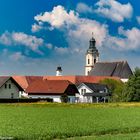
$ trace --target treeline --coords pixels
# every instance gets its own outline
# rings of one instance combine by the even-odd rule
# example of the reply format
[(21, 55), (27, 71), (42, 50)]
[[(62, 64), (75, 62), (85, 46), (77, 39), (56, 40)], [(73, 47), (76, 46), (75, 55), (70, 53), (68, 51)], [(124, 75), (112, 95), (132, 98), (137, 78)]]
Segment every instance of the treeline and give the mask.
[(140, 101), (140, 68), (135, 68), (135, 72), (134, 70), (133, 74), (129, 79), (127, 83), (124, 83), (120, 81), (118, 81), (111, 79), (106, 79), (100, 82), (103, 84), (104, 84), (108, 85), (109, 91), (111, 95), (110, 100), (108, 101), (113, 102), (135, 102)]

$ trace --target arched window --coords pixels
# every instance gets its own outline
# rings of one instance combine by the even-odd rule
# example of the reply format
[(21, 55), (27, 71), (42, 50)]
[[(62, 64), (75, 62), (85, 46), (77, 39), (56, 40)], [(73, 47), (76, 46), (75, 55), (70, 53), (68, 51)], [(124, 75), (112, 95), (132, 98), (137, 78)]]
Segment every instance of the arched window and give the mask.
[(94, 59), (94, 65), (96, 63), (96, 59)]
[(88, 57), (88, 64), (90, 64), (90, 59)]

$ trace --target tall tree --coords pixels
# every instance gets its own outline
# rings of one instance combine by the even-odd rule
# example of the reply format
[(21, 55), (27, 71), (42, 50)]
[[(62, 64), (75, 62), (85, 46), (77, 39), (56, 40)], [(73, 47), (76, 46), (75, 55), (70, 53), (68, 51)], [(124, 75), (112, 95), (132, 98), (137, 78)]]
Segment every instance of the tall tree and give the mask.
[(110, 94), (111, 92), (111, 96), (110, 100), (111, 102), (115, 102), (122, 101), (123, 96), (121, 95), (123, 95), (124, 83), (120, 81), (111, 79), (105, 79), (100, 82), (101, 83), (107, 85), (109, 89)]
[(133, 101), (140, 101), (140, 68), (136, 67), (138, 68), (135, 68), (134, 74), (130, 77), (128, 82), (126, 84), (123, 95), (124, 101), (130, 101), (128, 102)]

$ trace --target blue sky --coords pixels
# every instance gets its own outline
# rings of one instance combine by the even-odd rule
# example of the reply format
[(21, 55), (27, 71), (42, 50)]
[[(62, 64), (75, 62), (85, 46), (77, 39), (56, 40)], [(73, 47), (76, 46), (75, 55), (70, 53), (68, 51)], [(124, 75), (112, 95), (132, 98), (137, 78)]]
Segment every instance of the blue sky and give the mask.
[(88, 48), (92, 32), (97, 42), (96, 46), (99, 50), (100, 54), (100, 61), (116, 61), (127, 60), (132, 69), (140, 65), (139, 61), (140, 59), (140, 8), (139, 10), (140, 1), (136, 0), (87, 0), (68, 0), (70, 1), (62, 0), (57, 1), (55, 0), (1, 0), (0, 3), (0, 58), (1, 58), (0, 65), (0, 75), (55, 75), (56, 66), (61, 65), (65, 75), (79, 75), (84, 74), (85, 58), (85, 53)]

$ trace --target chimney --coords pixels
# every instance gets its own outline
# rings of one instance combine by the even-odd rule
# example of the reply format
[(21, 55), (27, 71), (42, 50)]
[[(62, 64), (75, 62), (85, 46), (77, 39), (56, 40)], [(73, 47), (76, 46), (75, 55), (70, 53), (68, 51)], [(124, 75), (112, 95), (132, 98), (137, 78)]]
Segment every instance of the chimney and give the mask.
[(59, 65), (59, 67), (57, 67), (56, 74), (56, 76), (62, 76), (62, 69)]

